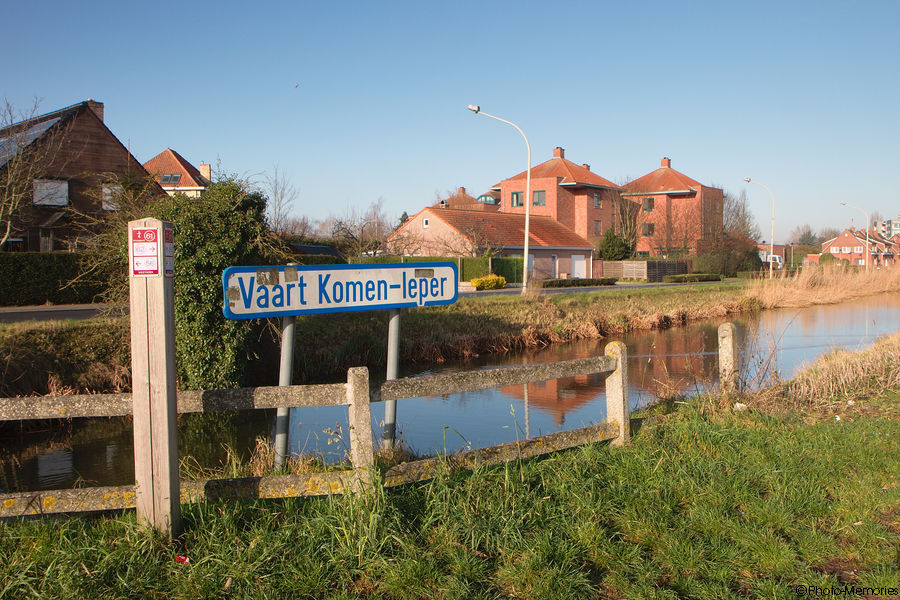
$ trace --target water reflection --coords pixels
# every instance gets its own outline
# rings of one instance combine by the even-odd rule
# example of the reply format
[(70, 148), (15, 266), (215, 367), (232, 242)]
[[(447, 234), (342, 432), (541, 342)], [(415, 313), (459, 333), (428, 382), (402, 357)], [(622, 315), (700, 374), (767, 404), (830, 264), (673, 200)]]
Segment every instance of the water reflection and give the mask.
[[(398, 401), (398, 426), (401, 444), (420, 453), (446, 452), (490, 445), (589, 425), (606, 420), (603, 376), (598, 374), (429, 398)], [(879, 336), (900, 331), (900, 297), (894, 294), (864, 299), (853, 304), (777, 310), (729, 320), (736, 323), (743, 379), (750, 385), (778, 376), (786, 378), (830, 348), (858, 349), (867, 346)], [(133, 483), (132, 429), (130, 419), (78, 419), (64, 435), (21, 436), (4, 440), (0, 464), (0, 491), (50, 489), (84, 485), (119, 485)], [(629, 353), (630, 398), (633, 409), (676, 391), (701, 390), (717, 382), (717, 327), (723, 320), (660, 331), (640, 332), (621, 337)], [(274, 411), (246, 411), (205, 415), (182, 415), (179, 419), (179, 452), (200, 467), (216, 466), (226, 458), (226, 446), (246, 457), (258, 436), (270, 436)], [(290, 451), (318, 454), (328, 460), (343, 458), (348, 428), (346, 407), (324, 407), (290, 411)], [(444, 365), (438, 372), (580, 358), (602, 354), (609, 340), (586, 340), (502, 358), (486, 357), (476, 361)], [(382, 406), (373, 405), (373, 431), (381, 432)], [(422, 374), (408, 371), (400, 376)]]

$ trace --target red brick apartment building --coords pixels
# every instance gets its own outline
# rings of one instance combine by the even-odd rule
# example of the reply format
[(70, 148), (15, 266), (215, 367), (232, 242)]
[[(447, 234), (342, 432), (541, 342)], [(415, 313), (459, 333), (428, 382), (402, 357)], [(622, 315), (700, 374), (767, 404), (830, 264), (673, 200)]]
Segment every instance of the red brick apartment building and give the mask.
[[(588, 164), (579, 165), (566, 159), (564, 148), (556, 147), (551, 159), (533, 167), (531, 171), (531, 184), (532, 196), (531, 215), (547, 216), (564, 225), (593, 244), (597, 243), (607, 228), (616, 227), (614, 202), (621, 189), (606, 179), (592, 172)], [(490, 190), (499, 196), (499, 210), (504, 213), (525, 214), (525, 204), (526, 170), (502, 181)]]
[(638, 222), (637, 253), (648, 256), (677, 256), (703, 253), (722, 233), (722, 224), (724, 195), (723, 190), (704, 185), (672, 168), (670, 158), (663, 158), (659, 168), (625, 185), (622, 196), (639, 204)]

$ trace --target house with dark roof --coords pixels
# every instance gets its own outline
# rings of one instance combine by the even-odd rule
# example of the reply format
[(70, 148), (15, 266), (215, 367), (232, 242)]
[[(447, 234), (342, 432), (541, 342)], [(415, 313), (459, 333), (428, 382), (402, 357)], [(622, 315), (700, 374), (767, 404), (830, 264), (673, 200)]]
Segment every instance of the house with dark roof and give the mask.
[(168, 148), (143, 164), (144, 167), (158, 182), (164, 191), (170, 195), (180, 192), (190, 197), (199, 197), (201, 193), (207, 189), (211, 182), (211, 168), (209, 164), (201, 163), (198, 169), (172, 148)]
[[(469, 210), (436, 206), (424, 208), (390, 235), (386, 244), (387, 251), (392, 254), (430, 256), (477, 256), (489, 253), (498, 257), (523, 257), (525, 215), (482, 210)], [(529, 263), (531, 278), (591, 277), (593, 244), (553, 218), (543, 215), (531, 215), (529, 230)]]
[(639, 204), (636, 251), (641, 255), (666, 257), (703, 253), (720, 238), (723, 230), (722, 225), (724, 193), (722, 189), (707, 186), (672, 168), (670, 158), (663, 158), (659, 168), (623, 186), (622, 196)]
[[(552, 158), (531, 168), (531, 215), (546, 216), (564, 225), (580, 236), (595, 244), (609, 228), (618, 229), (615, 205), (620, 189), (617, 185), (591, 171), (590, 164), (577, 164), (565, 158), (565, 149), (556, 146)], [(503, 213), (525, 214), (526, 170), (496, 184), (491, 190), (498, 198), (498, 209)]]
[(9, 235), (2, 247), (4, 251), (38, 251), (73, 250), (90, 235), (84, 227), (85, 223), (101, 220), (106, 212), (117, 209), (112, 201), (116, 178), (127, 176), (147, 177), (145, 169), (105, 125), (103, 103), (88, 100), (68, 107), (12, 124), (0, 130), (0, 189), (6, 202), (15, 196), (20, 201), (14, 213), (0, 215), (0, 240), (8, 230)]

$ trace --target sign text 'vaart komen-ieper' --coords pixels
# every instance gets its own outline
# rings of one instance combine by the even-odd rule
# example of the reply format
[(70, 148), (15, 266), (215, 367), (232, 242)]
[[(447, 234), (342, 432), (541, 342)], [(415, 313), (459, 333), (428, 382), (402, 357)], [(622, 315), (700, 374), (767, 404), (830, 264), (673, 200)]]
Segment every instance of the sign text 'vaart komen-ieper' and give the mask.
[(223, 282), (225, 303), (223, 313), (227, 319), (246, 319), (268, 317), (453, 304), (458, 298), (458, 278), (456, 265), (452, 262), (395, 264), (291, 266), (230, 267), (223, 272)]

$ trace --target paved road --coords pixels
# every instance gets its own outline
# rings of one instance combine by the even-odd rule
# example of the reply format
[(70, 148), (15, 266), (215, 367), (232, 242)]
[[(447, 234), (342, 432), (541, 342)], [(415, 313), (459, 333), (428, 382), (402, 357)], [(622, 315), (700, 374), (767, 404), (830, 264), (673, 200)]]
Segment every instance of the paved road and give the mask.
[[(32, 320), (44, 321), (49, 320), (76, 320), (92, 318), (99, 315), (110, 307), (105, 304), (75, 304), (71, 305), (49, 305), (14, 307), (0, 307), (0, 323), (8, 323)], [(127, 307), (111, 307), (112, 310), (122, 314), (127, 312)]]

